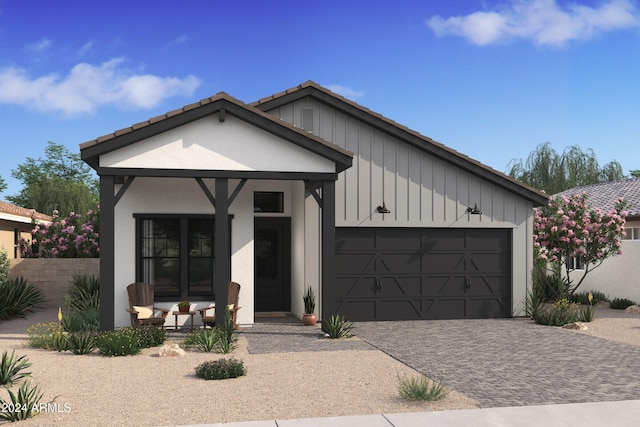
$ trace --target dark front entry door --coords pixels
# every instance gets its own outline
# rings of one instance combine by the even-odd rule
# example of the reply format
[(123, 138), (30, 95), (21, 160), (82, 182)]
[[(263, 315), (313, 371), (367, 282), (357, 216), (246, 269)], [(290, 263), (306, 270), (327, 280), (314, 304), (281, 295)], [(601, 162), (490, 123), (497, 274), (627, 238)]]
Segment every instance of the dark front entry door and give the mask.
[(259, 312), (274, 311), (290, 311), (291, 307), (290, 290), (291, 290), (290, 277), (290, 218), (255, 218), (255, 237), (254, 241), (255, 249), (255, 311)]

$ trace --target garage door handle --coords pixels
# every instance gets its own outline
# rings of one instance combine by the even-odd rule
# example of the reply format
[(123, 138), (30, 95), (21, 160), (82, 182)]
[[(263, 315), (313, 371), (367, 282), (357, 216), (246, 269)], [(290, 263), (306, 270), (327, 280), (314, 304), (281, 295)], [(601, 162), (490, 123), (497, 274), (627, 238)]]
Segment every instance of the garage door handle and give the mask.
[(466, 280), (465, 278), (465, 290), (467, 290), (471, 288), (471, 280), (467, 278)]
[(374, 294), (378, 294), (376, 293), (381, 290), (382, 286), (382, 282), (380, 280), (376, 280), (374, 290)]

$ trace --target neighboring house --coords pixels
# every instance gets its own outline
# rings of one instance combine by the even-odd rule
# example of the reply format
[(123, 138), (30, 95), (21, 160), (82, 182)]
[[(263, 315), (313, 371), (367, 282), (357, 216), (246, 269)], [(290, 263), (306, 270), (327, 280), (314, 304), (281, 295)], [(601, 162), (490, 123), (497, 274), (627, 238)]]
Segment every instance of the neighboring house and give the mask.
[(310, 285), (318, 294), (318, 318), (337, 312), (354, 321), (367, 320), (509, 317), (519, 312), (530, 278), (532, 263), (532, 207), (546, 204), (548, 196), (309, 81), (299, 86), (248, 105), (223, 93), (80, 145), (82, 158), (100, 175), (101, 201), (101, 319), (103, 328), (128, 325), (126, 285), (137, 280), (155, 283), (157, 304), (172, 309), (180, 299), (188, 299), (200, 308), (215, 300), (226, 301), (228, 279), (241, 283), (239, 324), (253, 324), (255, 312), (290, 312), (301, 317), (303, 288)]
[(21, 239), (28, 241), (32, 238), (31, 233), (34, 221), (41, 222), (51, 222), (52, 218), (50, 216), (39, 213), (32, 209), (27, 209), (4, 201), (0, 201), (0, 249), (7, 251), (9, 259), (20, 258), (19, 243)]
[[(598, 208), (605, 213), (612, 209), (616, 200), (623, 197), (628, 203), (626, 208), (628, 212), (627, 221), (625, 227), (626, 235), (622, 243), (622, 254), (606, 259), (601, 266), (589, 272), (577, 292), (595, 290), (603, 292), (611, 298), (627, 298), (640, 303), (640, 178), (633, 178), (578, 187), (560, 193), (556, 196), (569, 196), (583, 193), (587, 195), (587, 202), (593, 208)], [(577, 267), (570, 275), (572, 282), (577, 283), (582, 276), (584, 270), (581, 262), (577, 259), (573, 266)]]

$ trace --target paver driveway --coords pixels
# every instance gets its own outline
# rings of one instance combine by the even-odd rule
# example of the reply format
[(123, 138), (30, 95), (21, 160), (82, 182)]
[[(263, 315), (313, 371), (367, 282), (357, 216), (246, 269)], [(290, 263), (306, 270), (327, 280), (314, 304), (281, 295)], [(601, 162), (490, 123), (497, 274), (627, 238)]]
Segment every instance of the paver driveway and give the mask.
[(476, 320), (401, 321), (389, 322), (355, 322), (354, 334), (400, 361), (429, 376), (441, 377), (452, 388), (478, 401), (481, 407), (509, 406), (640, 399), (640, 347), (622, 344), (558, 328), (537, 325), (522, 319), (484, 319)]

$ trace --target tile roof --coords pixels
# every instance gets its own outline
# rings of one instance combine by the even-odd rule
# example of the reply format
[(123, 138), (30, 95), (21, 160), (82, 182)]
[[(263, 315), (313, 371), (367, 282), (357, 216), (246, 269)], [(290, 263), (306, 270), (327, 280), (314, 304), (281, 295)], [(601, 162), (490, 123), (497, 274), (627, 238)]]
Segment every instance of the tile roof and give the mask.
[(598, 208), (604, 211), (610, 210), (613, 206), (614, 201), (622, 197), (628, 202), (626, 210), (629, 212), (629, 217), (636, 217), (640, 218), (640, 178), (632, 178), (615, 181), (595, 184), (573, 188), (557, 194), (553, 196), (571, 196), (577, 194), (585, 193), (592, 208)]
[(276, 119), (273, 115), (266, 113), (259, 109), (251, 106), (223, 92), (219, 93), (211, 97), (203, 99), (198, 102), (190, 104), (178, 109), (170, 111), (162, 115), (154, 117), (146, 121), (135, 124), (129, 127), (118, 130), (110, 134), (104, 135), (93, 140), (80, 144), (80, 149), (82, 150), (110, 140), (156, 123), (217, 101), (224, 100), (251, 111), (251, 112), (269, 120), (275, 122), (279, 125), (301, 134), (308, 138), (312, 139), (316, 142), (333, 150), (351, 157), (354, 156), (352, 152), (329, 142), (313, 134), (296, 127), (285, 121)]
[(5, 214), (17, 216), (27, 218), (30, 220), (34, 218), (41, 221), (51, 221), (52, 217), (35, 211), (34, 209), (29, 209), (18, 206), (4, 201), (0, 201), (0, 214)]

